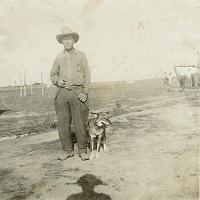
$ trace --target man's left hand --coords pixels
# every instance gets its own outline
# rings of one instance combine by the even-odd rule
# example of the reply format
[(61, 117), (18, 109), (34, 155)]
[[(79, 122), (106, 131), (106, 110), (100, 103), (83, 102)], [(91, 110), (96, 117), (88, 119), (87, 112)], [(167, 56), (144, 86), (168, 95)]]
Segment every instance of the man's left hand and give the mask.
[(80, 101), (84, 103), (85, 102), (86, 102), (88, 95), (85, 93), (81, 93), (81, 95), (80, 93), (78, 97)]

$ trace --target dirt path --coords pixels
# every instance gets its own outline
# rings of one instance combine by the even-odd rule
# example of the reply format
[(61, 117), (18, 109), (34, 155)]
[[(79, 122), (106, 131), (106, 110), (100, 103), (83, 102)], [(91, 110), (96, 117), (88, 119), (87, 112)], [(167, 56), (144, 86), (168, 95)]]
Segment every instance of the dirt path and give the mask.
[(187, 98), (183, 97), (164, 101), (162, 97), (155, 102), (152, 96), (152, 102), (139, 107), (132, 106), (128, 114), (121, 115), (113, 119), (112, 127), (108, 129), (107, 134), (110, 151), (106, 153), (101, 151), (100, 160), (82, 162), (77, 156), (66, 161), (62, 162), (55, 160), (56, 156), (61, 150), (60, 144), (56, 131), (22, 138), (20, 139), (0, 142), (0, 183), (0, 199), (28, 199), (32, 200), (36, 199), (47, 200), (64, 200), (71, 194), (81, 192), (81, 188), (75, 184), (78, 178), (87, 173), (100, 177), (107, 185), (100, 185), (95, 187), (95, 192), (107, 194), (114, 200), (189, 200), (198, 200), (199, 164), (199, 142), (198, 131), (199, 107), (189, 105)]

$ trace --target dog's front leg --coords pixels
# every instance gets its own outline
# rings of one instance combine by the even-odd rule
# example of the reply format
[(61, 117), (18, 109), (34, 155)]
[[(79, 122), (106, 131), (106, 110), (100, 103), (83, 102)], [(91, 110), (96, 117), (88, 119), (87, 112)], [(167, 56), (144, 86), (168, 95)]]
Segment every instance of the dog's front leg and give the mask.
[(103, 148), (104, 152), (108, 152), (109, 150), (107, 147), (107, 146), (104, 140), (103, 144)]
[(99, 159), (99, 155), (101, 143), (102, 135), (99, 135), (97, 138), (97, 148), (96, 159)]
[(93, 160), (94, 158), (94, 138), (91, 138), (90, 142), (91, 152), (90, 156), (90, 160)]
[(109, 151), (106, 144), (106, 131), (104, 127), (104, 129), (102, 139), (103, 148), (104, 152), (108, 152)]

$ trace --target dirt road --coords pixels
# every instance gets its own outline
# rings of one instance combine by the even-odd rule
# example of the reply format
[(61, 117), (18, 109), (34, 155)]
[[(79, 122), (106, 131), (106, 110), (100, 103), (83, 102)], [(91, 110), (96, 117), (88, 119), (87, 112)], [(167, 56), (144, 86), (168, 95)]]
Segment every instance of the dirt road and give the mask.
[(182, 95), (151, 97), (146, 102), (140, 99), (138, 101), (132, 100), (126, 105), (124, 105), (124, 112), (112, 119), (113, 123), (111, 127), (107, 130), (108, 143), (110, 152), (101, 152), (99, 160), (95, 160), (82, 162), (77, 156), (66, 161), (61, 162), (55, 159), (57, 155), (61, 150), (61, 148), (56, 131), (26, 137), (19, 139), (4, 141), (0, 142), (0, 199), (27, 199), (32, 200), (36, 199), (47, 200), (65, 200), (72, 194), (81, 193), (81, 188), (74, 183), (84, 174), (94, 174), (107, 184), (95, 186), (95, 192), (109, 195), (112, 200), (197, 200), (199, 191), (199, 118), (199, 96), (195, 94), (186, 94), (182, 93)]

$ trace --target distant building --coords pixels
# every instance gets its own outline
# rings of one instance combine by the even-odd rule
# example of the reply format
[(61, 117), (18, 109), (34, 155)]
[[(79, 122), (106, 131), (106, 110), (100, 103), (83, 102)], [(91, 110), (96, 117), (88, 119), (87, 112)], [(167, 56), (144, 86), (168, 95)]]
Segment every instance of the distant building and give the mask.
[(174, 71), (176, 75), (180, 85), (183, 88), (199, 88), (200, 86), (200, 68), (194, 65), (189, 65), (187, 66), (176, 66), (174, 67)]

